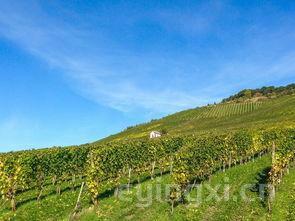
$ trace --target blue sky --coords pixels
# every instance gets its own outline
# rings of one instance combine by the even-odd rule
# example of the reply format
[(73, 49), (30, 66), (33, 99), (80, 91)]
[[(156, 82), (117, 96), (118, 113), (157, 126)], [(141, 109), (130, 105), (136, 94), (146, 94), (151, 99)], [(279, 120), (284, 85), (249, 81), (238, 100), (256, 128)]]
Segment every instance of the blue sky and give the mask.
[(266, 85), (283, 85), (295, 82), (295, 1), (110, 1), (76, 1), (10, 1), (0, 0), (0, 151), (5, 151), (48, 146), (77, 144), (94, 141), (110, 134), (118, 132), (128, 126), (163, 116), (177, 111), (218, 101), (244, 88), (254, 88)]

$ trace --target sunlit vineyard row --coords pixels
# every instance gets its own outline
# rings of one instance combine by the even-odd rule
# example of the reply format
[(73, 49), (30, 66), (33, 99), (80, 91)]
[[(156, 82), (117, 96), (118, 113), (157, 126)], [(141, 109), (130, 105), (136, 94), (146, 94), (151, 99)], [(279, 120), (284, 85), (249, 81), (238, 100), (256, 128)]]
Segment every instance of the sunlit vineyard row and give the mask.
[(253, 111), (258, 109), (263, 103), (261, 102), (247, 102), (245, 103), (238, 103), (222, 104), (210, 106), (202, 108), (202, 109), (199, 114), (191, 118), (192, 119), (212, 118), (227, 117), (229, 117), (235, 115), (240, 115), (252, 112)]

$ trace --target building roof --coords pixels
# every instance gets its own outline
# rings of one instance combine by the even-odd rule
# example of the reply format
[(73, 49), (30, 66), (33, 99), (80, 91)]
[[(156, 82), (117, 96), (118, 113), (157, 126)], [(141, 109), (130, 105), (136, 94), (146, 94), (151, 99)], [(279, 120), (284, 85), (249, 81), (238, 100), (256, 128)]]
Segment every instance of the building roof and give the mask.
[(154, 133), (161, 134), (159, 131), (151, 131), (151, 133)]

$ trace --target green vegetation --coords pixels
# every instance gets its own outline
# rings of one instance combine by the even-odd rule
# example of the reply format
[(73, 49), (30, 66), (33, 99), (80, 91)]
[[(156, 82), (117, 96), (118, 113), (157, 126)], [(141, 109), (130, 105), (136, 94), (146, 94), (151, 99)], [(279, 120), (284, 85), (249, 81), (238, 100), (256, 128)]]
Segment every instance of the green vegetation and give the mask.
[[(294, 191), (295, 175), (295, 168), (290, 169), (290, 173), (285, 176), (276, 194), (276, 200), (274, 203), (272, 214), (268, 213), (266, 205), (259, 197), (257, 189), (250, 187), (246, 189), (245, 194), (252, 200), (248, 202), (243, 201), (239, 196), (239, 192), (244, 184), (256, 184), (265, 181), (266, 172), (271, 164), (271, 157), (268, 155), (261, 158), (243, 165), (238, 165), (229, 169), (224, 172), (220, 171), (211, 177), (211, 181), (205, 180), (202, 185), (210, 184), (214, 188), (221, 184), (218, 192), (222, 197), (224, 185), (230, 185), (230, 200), (226, 201), (213, 198), (206, 199), (211, 193), (205, 187), (202, 196), (203, 202), (198, 204), (194, 201), (185, 205), (179, 204), (175, 209), (173, 215), (170, 214), (170, 207), (167, 201), (168, 197), (165, 193), (165, 185), (171, 183), (172, 179), (170, 175), (157, 176), (154, 180), (150, 180), (131, 186), (130, 191), (126, 190), (122, 190), (121, 194), (127, 196), (126, 200), (120, 200), (112, 194), (105, 194), (101, 196), (99, 206), (96, 210), (92, 207), (88, 196), (85, 192), (82, 196), (81, 204), (84, 209), (77, 219), (82, 221), (109, 220), (204, 220), (275, 220), (290, 220), (294, 219), (294, 199), (292, 193)], [(0, 207), (0, 220), (63, 220), (68, 220), (70, 215), (74, 208), (78, 195), (79, 191), (77, 187), (73, 193), (70, 189), (70, 186), (62, 185), (62, 194), (59, 196), (55, 194), (55, 189), (48, 187), (44, 193), (44, 198), (38, 203), (35, 199), (31, 200), (24, 200), (24, 198), (34, 198), (36, 192), (32, 191), (24, 193), (19, 196), (19, 200), (22, 204), (15, 214), (11, 212), (8, 205), (5, 207)], [(148, 191), (152, 191), (152, 202), (148, 203), (146, 195)], [(141, 189), (143, 198), (142, 201), (138, 201), (137, 194), (138, 189)], [(196, 188), (190, 192), (193, 199), (196, 195), (197, 191)], [(156, 192), (160, 188), (162, 192), (161, 198), (158, 198)], [(147, 206), (140, 207), (142, 204)], [(233, 196), (237, 196), (236, 200)]]
[(16, 211), (17, 203), (17, 194), (28, 190), (35, 189), (36, 191), (35, 199), (38, 201), (41, 199), (44, 189), (48, 185), (53, 185), (56, 189), (56, 194), (60, 195), (61, 191), (61, 184), (67, 180), (72, 185), (73, 190), (76, 184), (76, 177), (82, 177), (85, 173), (86, 162), (88, 155), (88, 147), (81, 148), (79, 147), (69, 147), (67, 148), (55, 148), (42, 150), (22, 151), (24, 152), (11, 153), (0, 155), (0, 191), (2, 198), (10, 202), (12, 211)]
[[(24, 221), (29, 220), (29, 221), (52, 220), (68, 220), (71, 214), (74, 210), (78, 195), (81, 182), (80, 180), (77, 180), (74, 191), (72, 187), (69, 182), (63, 182), (61, 185), (61, 195), (56, 194), (56, 190), (55, 186), (51, 185), (47, 185), (44, 187), (41, 199), (38, 201), (36, 200), (36, 196), (39, 192), (35, 189), (30, 189), (24, 192), (20, 192), (16, 197), (17, 205), (17, 212), (11, 212), (10, 203), (5, 200), (0, 201), (0, 220), (19, 220)], [(81, 205), (84, 209), (90, 206), (89, 196), (84, 193), (81, 200)]]
[(116, 140), (124, 140), (131, 139), (148, 138), (150, 132), (154, 130), (160, 131), (164, 128), (170, 136), (178, 135), (193, 134), (197, 135), (215, 132), (233, 131), (245, 128), (263, 128), (275, 126), (290, 126), (295, 125), (295, 95), (287, 95), (282, 97), (256, 102), (234, 103), (224, 103), (197, 108), (184, 111), (144, 124), (136, 126), (117, 134), (108, 137), (99, 142), (106, 142)]
[(279, 97), (284, 95), (288, 95), (295, 94), (295, 84), (290, 84), (290, 85), (278, 87), (271, 86), (267, 87), (263, 87), (258, 89), (247, 89), (243, 90), (238, 93), (223, 100), (223, 102), (243, 102), (243, 101), (255, 98), (259, 100), (260, 99), (270, 98)]
[[(268, 155), (246, 164), (236, 166), (229, 169), (224, 172), (220, 171), (211, 177), (210, 181), (207, 180), (202, 183), (203, 187), (203, 191), (200, 198), (203, 201), (195, 201), (197, 193), (197, 188), (191, 191), (192, 202), (185, 204), (179, 204), (175, 209), (173, 215), (171, 215), (167, 196), (165, 196), (165, 185), (172, 183), (172, 178), (168, 175), (136, 185), (128, 192), (126, 189), (121, 195), (127, 195), (129, 200), (119, 200), (113, 196), (101, 200), (99, 208), (96, 210), (93, 208), (84, 210), (80, 218), (81, 221), (110, 220), (168, 220), (222, 220), (226, 221), (231, 220), (259, 220), (263, 221), (268, 220), (291, 220), (295, 218), (292, 208), (294, 205), (294, 200), (291, 193), (293, 191), (295, 180), (295, 170), (291, 168), (290, 174), (285, 176), (284, 180), (277, 192), (275, 204), (274, 203), (272, 214), (269, 214), (264, 201), (260, 197), (256, 184), (263, 182), (267, 172), (271, 164), (271, 157)], [(213, 188), (218, 189), (219, 197), (223, 196), (226, 185), (230, 185), (229, 196), (229, 200), (208, 197), (212, 194), (205, 185), (209, 185)], [(244, 201), (239, 192), (245, 188), (245, 194), (251, 201)], [(140, 204), (137, 195), (139, 188), (144, 196)], [(147, 195), (149, 191), (152, 193), (152, 203), (148, 204)], [(155, 193), (161, 189), (161, 198)], [(140, 207), (143, 203), (147, 207)], [(252, 185), (244, 187), (248, 184)]]
[(290, 164), (294, 162), (295, 156), (295, 129), (288, 128), (290, 129), (273, 129), (260, 132), (238, 131), (233, 134), (225, 135), (211, 136), (203, 138), (197, 138), (186, 140), (184, 146), (176, 155), (174, 164), (173, 175), (174, 180), (178, 186), (172, 190), (173, 202), (184, 201), (184, 194), (188, 189), (189, 185), (193, 180), (199, 182), (210, 178), (215, 171), (220, 170), (225, 171), (226, 168), (231, 168), (232, 165), (240, 164), (248, 162), (256, 156), (261, 156), (273, 146), (272, 164), (265, 183), (269, 185), (267, 186), (268, 202), (268, 208), (270, 212), (272, 209), (272, 205), (275, 195), (275, 189), (282, 181), (283, 174), (289, 173)]
[[(294, 220), (295, 199), (285, 192), (295, 192), (294, 175), (295, 143), (295, 97), (292, 93), (294, 87), (289, 85), (284, 90), (275, 88), (260, 89), (265, 93), (275, 98), (258, 101), (252, 99), (253, 91), (243, 91), (243, 103), (239, 97), (222, 103), (180, 112), (149, 123), (131, 127), (120, 133), (94, 143), (63, 148), (56, 147), (40, 150), (24, 151), (0, 154), (0, 194), (3, 199), (0, 205), (0, 220), (66, 220), (70, 219), (93, 220), (155, 220), (247, 220), (251, 219), (270, 220), (274, 217), (282, 216), (286, 220)], [(212, 196), (212, 189), (205, 188), (200, 197), (211, 196), (196, 207), (190, 199), (198, 196), (199, 185), (212, 184), (230, 188), (226, 199)], [(137, 206), (139, 202), (138, 194), (148, 195), (152, 191), (161, 191), (152, 195), (157, 198), (145, 208)], [(246, 189), (247, 194), (256, 200), (252, 202), (236, 195), (248, 183), (257, 185)], [(161, 130), (163, 137), (155, 139), (146, 139), (151, 130)], [(259, 184), (264, 184), (262, 200), (260, 192)], [(288, 205), (277, 204), (284, 200), (288, 201)], [(272, 158), (263, 155), (272, 151)], [(82, 196), (78, 198), (80, 187)], [(222, 194), (218, 188), (217, 193)], [(127, 190), (122, 190), (122, 185)], [(141, 216), (147, 213), (147, 217)]]
[[(260, 132), (252, 131), (239, 131), (228, 134), (214, 135), (197, 137), (193, 136), (176, 137), (144, 141), (116, 142), (94, 146), (89, 146), (81, 156), (77, 154), (80, 150), (76, 147), (61, 149), (52, 149), (19, 153), (14, 158), (12, 153), (2, 157), (0, 169), (1, 178), (0, 182), (1, 192), (6, 200), (11, 202), (12, 211), (16, 212), (16, 199), (21, 197), (20, 204), (27, 201), (35, 201), (39, 203), (40, 192), (57, 187), (55, 195), (60, 196), (62, 184), (74, 192), (77, 182), (68, 178), (81, 174), (78, 186), (85, 180), (83, 178), (86, 174), (87, 186), (85, 193), (91, 199), (95, 208), (100, 208), (101, 196), (115, 194), (115, 198), (119, 199), (120, 186), (127, 184), (127, 190), (135, 180), (140, 184), (143, 176), (153, 180), (156, 174), (171, 171), (174, 185), (166, 189), (170, 195), (165, 201), (172, 204), (171, 211), (174, 211), (174, 207), (178, 204), (186, 205), (187, 198), (184, 193), (191, 191), (187, 188), (193, 179), (195, 184), (208, 180), (219, 169), (224, 171), (234, 165), (248, 162), (256, 156), (260, 156), (269, 149), (267, 145), (273, 142), (279, 144), (277, 159), (284, 153), (286, 157), (281, 159), (293, 160), (293, 147), (294, 129), (274, 129)], [(48, 198), (52, 194), (52, 190), (43, 197)], [(47, 161), (38, 161), (38, 157)], [(271, 164), (271, 172), (275, 166)], [(32, 199), (32, 193), (37, 194)], [(84, 162), (87, 156), (87, 164)], [(265, 179), (266, 185), (269, 179)], [(76, 207), (74, 212), (78, 212)], [(44, 175), (47, 170), (47, 176)], [(266, 178), (269, 175), (267, 171)], [(58, 169), (61, 164), (62, 168)], [(68, 204), (73, 205), (73, 202)]]
[(118, 189), (122, 184), (126, 184), (130, 185), (131, 177), (135, 177), (139, 178), (142, 174), (148, 172), (153, 179), (156, 166), (161, 172), (161, 174), (166, 171), (169, 164), (171, 169), (172, 167), (173, 159), (176, 152), (182, 147), (183, 139), (177, 137), (175, 138), (167, 138), (162, 140), (158, 139), (149, 141), (137, 141), (113, 143), (108, 144), (103, 146), (103, 145), (91, 149), (89, 156), (89, 165), (87, 169), (87, 183), (94, 205), (98, 205), (98, 198), (106, 186), (109, 188), (116, 188), (116, 194)]

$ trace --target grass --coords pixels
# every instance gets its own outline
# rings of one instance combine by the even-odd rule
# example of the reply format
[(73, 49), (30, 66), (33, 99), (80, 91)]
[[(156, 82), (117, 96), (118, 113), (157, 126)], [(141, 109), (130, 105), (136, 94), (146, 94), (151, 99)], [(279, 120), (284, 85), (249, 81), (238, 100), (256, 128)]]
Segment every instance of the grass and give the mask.
[[(73, 192), (66, 182), (62, 186), (62, 192), (60, 196), (55, 193), (55, 187), (50, 185), (45, 188), (42, 199), (37, 203), (36, 198), (37, 193), (33, 190), (27, 191), (23, 193), (18, 194), (17, 197), (18, 207), (16, 213), (11, 212), (9, 207), (9, 203), (4, 201), (0, 205), (0, 220), (28, 220), (32, 221), (47, 220), (67, 220), (70, 215), (75, 207), (75, 206), (79, 191), (79, 186), (78, 184)], [(86, 207), (90, 206), (89, 199), (87, 195), (82, 196), (82, 206)]]
[(273, 213), (273, 220), (290, 220), (294, 221), (295, 219), (295, 169), (294, 169), (292, 170), (291, 170), (290, 174), (284, 177), (282, 182), (279, 187), (276, 197), (276, 199), (274, 203), (273, 210), (272, 215)]

